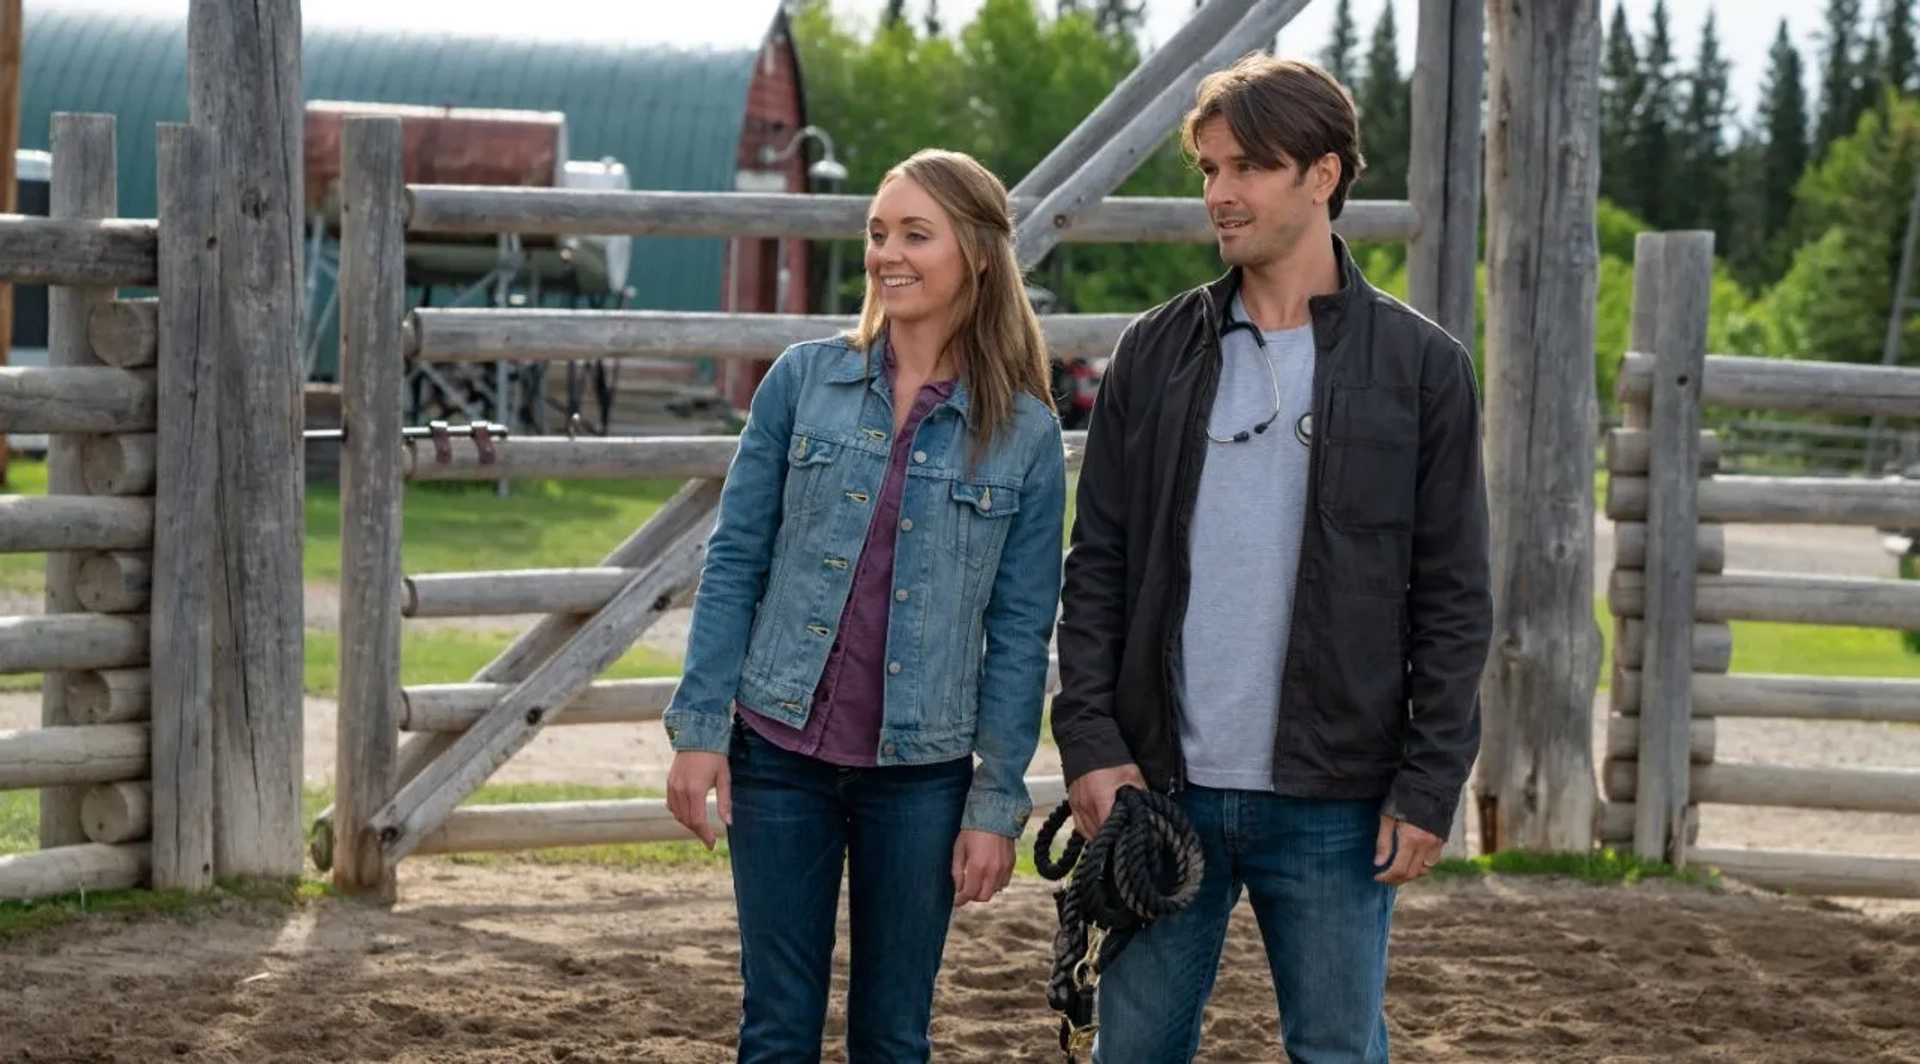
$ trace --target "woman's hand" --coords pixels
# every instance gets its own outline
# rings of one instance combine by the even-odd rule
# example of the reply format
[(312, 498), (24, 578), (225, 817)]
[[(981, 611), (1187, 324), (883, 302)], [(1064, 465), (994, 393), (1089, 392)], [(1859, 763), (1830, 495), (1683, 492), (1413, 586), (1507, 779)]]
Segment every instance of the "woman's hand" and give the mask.
[(717, 809), (721, 822), (731, 825), (729, 764), (726, 754), (699, 751), (676, 752), (670, 768), (667, 784), (667, 804), (674, 818), (700, 838), (710, 852), (715, 847), (715, 834), (706, 820), (706, 798), (709, 791), (717, 791)]
[(1015, 839), (980, 830), (961, 830), (955, 844), (952, 866), (955, 888), (955, 908), (963, 907), (970, 902), (987, 902), (1010, 881), (1015, 859)]

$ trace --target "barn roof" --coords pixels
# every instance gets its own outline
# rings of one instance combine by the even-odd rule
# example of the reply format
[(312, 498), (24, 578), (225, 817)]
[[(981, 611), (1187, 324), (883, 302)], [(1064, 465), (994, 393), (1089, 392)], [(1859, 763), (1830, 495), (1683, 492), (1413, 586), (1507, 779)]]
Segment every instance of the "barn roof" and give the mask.
[[(565, 111), (570, 159), (613, 157), (625, 163), (635, 189), (730, 190), (755, 62), (769, 36), (785, 31), (780, 0), (713, 0), (638, 5), (630, 0), (532, 0), (516, 5), (474, 3), (470, 0), (305, 0), (302, 91), (307, 99)], [(150, 217), (154, 211), (154, 126), (185, 119), (186, 0), (25, 0), (20, 141), (22, 148), (47, 148), (50, 115), (57, 110), (117, 114), (121, 214)], [(639, 306), (708, 310), (719, 305), (723, 254), (720, 240), (635, 240), (630, 278)]]

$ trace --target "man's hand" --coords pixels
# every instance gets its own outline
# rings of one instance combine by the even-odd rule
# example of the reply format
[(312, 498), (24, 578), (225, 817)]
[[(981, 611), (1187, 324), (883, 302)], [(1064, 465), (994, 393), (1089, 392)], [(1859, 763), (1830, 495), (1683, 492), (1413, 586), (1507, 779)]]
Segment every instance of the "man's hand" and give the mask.
[(1128, 764), (1092, 771), (1074, 781), (1069, 791), (1069, 800), (1078, 833), (1090, 841), (1094, 838), (1110, 813), (1119, 789), (1129, 785), (1145, 790), (1148, 786), (1136, 764)]
[(963, 907), (970, 902), (987, 902), (1010, 881), (1015, 859), (1015, 839), (979, 830), (961, 830), (955, 844), (951, 869), (955, 887), (955, 908)]
[(692, 831), (712, 851), (715, 845), (715, 834), (706, 819), (706, 798), (709, 791), (717, 791), (717, 811), (722, 822), (731, 825), (730, 774), (727, 755), (701, 751), (682, 751), (675, 754), (669, 773), (667, 785), (667, 804), (674, 819)]
[(1393, 856), (1393, 864), (1375, 876), (1377, 882), (1397, 886), (1425, 876), (1440, 858), (1445, 840), (1405, 821), (1381, 815), (1374, 860), (1375, 866), (1383, 865)]

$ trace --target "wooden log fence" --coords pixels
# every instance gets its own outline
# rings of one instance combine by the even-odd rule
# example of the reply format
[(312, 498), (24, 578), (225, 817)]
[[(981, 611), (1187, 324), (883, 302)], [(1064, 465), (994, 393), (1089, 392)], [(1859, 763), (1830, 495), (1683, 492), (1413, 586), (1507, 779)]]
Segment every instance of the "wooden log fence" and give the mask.
[(1920, 724), (1920, 680), (1729, 673), (1732, 621), (1920, 629), (1920, 584), (1910, 581), (1726, 568), (1724, 527), (1734, 523), (1784, 523), (1864, 527), (1920, 527), (1920, 490), (1894, 479), (1721, 476), (1716, 434), (1698, 429), (1706, 408), (1920, 418), (1920, 370), (1705, 354), (1705, 294), (1710, 288), (1710, 246), (1701, 234), (1642, 234), (1637, 241), (1632, 337), (1615, 383), (1624, 422), (1606, 440), (1607, 514), (1619, 522), (1607, 595), (1617, 637), (1596, 833), (1604, 843), (1630, 846), (1642, 856), (1718, 869), (1762, 887), (1832, 895), (1920, 898), (1920, 859), (1697, 846), (1699, 805), (1718, 804), (1920, 816), (1920, 766), (1899, 770), (1753, 764), (1716, 759), (1716, 726), (1722, 718), (1796, 719)]
[[(216, 872), (208, 662), (212, 644), (208, 565), (217, 456), (213, 444), (212, 330), (220, 311), (212, 253), (211, 138), (204, 130), (162, 123), (157, 136), (158, 218), (115, 219), (116, 128), (112, 116), (57, 114), (53, 117), (53, 218), (0, 217), (0, 281), (49, 283), (49, 367), (0, 368), (0, 430), (50, 434), (47, 495), (0, 497), (0, 552), (46, 554), (47, 606), (42, 614), (0, 618), (0, 672), (41, 675), (43, 713), (40, 727), (0, 732), (0, 789), (40, 790), (39, 850), (0, 857), (0, 901), (138, 886), (197, 889), (211, 885)], [(122, 300), (120, 286), (155, 287), (158, 296)]]

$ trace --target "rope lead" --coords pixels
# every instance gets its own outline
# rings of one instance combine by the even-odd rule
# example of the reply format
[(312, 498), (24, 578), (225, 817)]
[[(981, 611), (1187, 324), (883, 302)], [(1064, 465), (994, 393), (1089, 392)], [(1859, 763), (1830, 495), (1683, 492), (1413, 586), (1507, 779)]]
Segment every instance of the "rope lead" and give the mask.
[(1049, 1006), (1061, 1015), (1060, 1044), (1069, 1064), (1090, 1047), (1098, 1030), (1095, 1005), (1100, 975), (1133, 937), (1153, 921), (1183, 910), (1198, 892), (1205, 871), (1200, 840), (1179, 804), (1169, 795), (1129, 786), (1118, 790), (1112, 810), (1091, 843), (1073, 830), (1058, 861), (1050, 855), (1054, 838), (1071, 819), (1071, 806), (1064, 801), (1050, 813), (1037, 835), (1034, 847), (1035, 867), (1045, 879), (1057, 881), (1073, 876), (1054, 893), (1059, 924), (1047, 994)]

